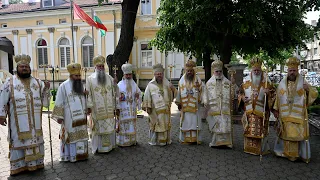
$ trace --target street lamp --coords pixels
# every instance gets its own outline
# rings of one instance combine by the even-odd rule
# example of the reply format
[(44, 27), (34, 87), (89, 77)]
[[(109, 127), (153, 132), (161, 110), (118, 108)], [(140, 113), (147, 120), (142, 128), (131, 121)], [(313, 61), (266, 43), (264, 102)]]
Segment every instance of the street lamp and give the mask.
[(48, 69), (49, 71), (52, 75), (53, 88), (52, 92), (53, 100), (54, 102), (56, 97), (55, 80), (55, 74), (59, 75), (58, 74), (59, 70), (59, 66), (58, 65), (55, 67), (51, 65)]

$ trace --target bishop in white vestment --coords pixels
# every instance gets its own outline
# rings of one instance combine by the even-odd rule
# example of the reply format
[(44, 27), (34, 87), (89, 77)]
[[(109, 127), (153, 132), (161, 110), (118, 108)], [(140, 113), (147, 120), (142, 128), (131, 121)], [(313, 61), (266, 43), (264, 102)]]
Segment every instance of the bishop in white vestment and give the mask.
[(201, 130), (202, 128), (200, 111), (199, 110), (199, 106), (201, 102), (202, 94), (202, 89), (203, 85), (201, 80), (195, 73), (194, 67), (195, 69), (196, 64), (193, 60), (189, 60), (186, 64), (185, 71), (186, 72), (181, 78), (178, 85), (178, 91), (176, 99), (176, 103), (178, 108), (181, 112), (180, 124), (180, 128), (179, 139), (181, 143), (201, 143)]
[(135, 145), (137, 141), (136, 136), (137, 129), (136, 128), (137, 114), (137, 110), (141, 110), (141, 91), (137, 85), (132, 78), (132, 65), (127, 63), (122, 65), (122, 69), (124, 76), (122, 80), (118, 84), (119, 91), (120, 95), (119, 100), (120, 109), (119, 128), (117, 135), (117, 146), (128, 146)]
[(216, 146), (220, 146), (224, 145), (229, 147), (233, 146), (232, 124), (231, 117), (232, 116), (230, 106), (231, 108), (231, 95), (234, 95), (235, 88), (233, 88), (231, 82), (222, 74), (223, 64), (221, 60), (215, 60), (211, 65), (215, 74), (207, 81), (204, 91), (203, 96), (203, 102), (208, 111), (207, 121), (209, 126), (209, 130), (212, 134), (212, 139), (209, 145), (211, 147)]
[[(0, 95), (0, 125), (8, 125), (8, 137), (7, 137), (9, 144), (10, 174), (12, 175), (17, 174), (23, 171), (32, 171), (44, 167), (44, 144), (42, 126), (42, 107), (48, 105), (50, 96), (49, 90), (50, 84), (47, 82), (45, 83), (31, 76), (31, 70), (29, 64), (31, 60), (30, 56), (22, 54), (14, 57), (17, 64), (17, 74), (7, 79), (1, 88)], [(6, 122), (6, 118), (8, 115), (8, 122)]]
[(276, 100), (274, 104), (274, 114), (277, 119), (277, 124), (276, 128), (277, 132), (277, 137), (275, 141), (274, 148), (274, 153), (278, 156), (287, 158), (292, 161), (300, 159), (307, 163), (310, 161), (311, 156), (311, 152), (309, 138), (310, 138), (308, 116), (307, 107), (311, 105), (318, 97), (318, 92), (316, 88), (308, 84), (303, 76), (299, 74), (298, 68), (300, 65), (300, 60), (295, 57), (291, 57), (285, 62), (288, 68), (288, 72), (286, 77), (281, 80), (277, 89)]
[(81, 65), (77, 63), (67, 65), (67, 69), (70, 74), (69, 78), (60, 85), (58, 89), (54, 108), (52, 113), (52, 117), (60, 124), (61, 124), (61, 128), (59, 136), (60, 142), (60, 161), (66, 161), (75, 162), (79, 160), (84, 160), (88, 158), (88, 139), (87, 124), (85, 108), (85, 97), (83, 87), (81, 80)]
[(164, 69), (161, 64), (153, 65), (154, 73), (154, 77), (148, 84), (145, 91), (142, 108), (148, 113), (149, 117), (148, 122), (149, 120), (149, 145), (159, 145), (163, 146), (164, 145), (171, 144), (171, 136), (170, 132), (171, 126), (171, 114), (170, 110), (171, 104), (174, 98), (174, 96), (177, 90), (174, 87), (164, 76)]
[(88, 100), (88, 110), (91, 114), (89, 128), (91, 132), (92, 152), (94, 155), (96, 152), (103, 153), (108, 152), (115, 148), (116, 144), (116, 136), (115, 129), (116, 131), (115, 120), (115, 114), (114, 116), (115, 108), (115, 103), (117, 100), (118, 93), (117, 92), (117, 85), (114, 80), (110, 75), (105, 73), (105, 58), (102, 56), (96, 56), (93, 60), (95, 67), (95, 71), (92, 75), (87, 78), (86, 87), (89, 93)]

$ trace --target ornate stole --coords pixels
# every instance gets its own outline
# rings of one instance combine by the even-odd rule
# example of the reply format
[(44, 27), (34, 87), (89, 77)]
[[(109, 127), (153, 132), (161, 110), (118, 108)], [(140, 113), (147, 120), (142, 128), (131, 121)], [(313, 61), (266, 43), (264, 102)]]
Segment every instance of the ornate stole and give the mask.
[(287, 82), (287, 78), (286, 78), (280, 82), (278, 89), (279, 100), (280, 106), (280, 111), (282, 120), (289, 121), (297, 123), (302, 123), (300, 122), (304, 120), (304, 92), (305, 92), (303, 88), (303, 78), (300, 74), (294, 83), (291, 87), (286, 86), (291, 82)]
[[(179, 86), (182, 106), (183, 112), (190, 112), (194, 113), (197, 111), (198, 107), (198, 103), (200, 100), (202, 90), (201, 86), (202, 82), (200, 78), (197, 76), (195, 76), (195, 78), (190, 87), (189, 85), (188, 85), (185, 78), (186, 78), (185, 75), (180, 79), (179, 84)], [(198, 82), (199, 86), (200, 87), (196, 87), (196, 82)]]
[(41, 95), (41, 90), (42, 88), (38, 79), (33, 78), (25, 79), (20, 79), (17, 77), (12, 77), (10, 80), (11, 97), (12, 101), (15, 124), (17, 129), (18, 135), (18, 139), (20, 140), (33, 138), (32, 133), (32, 129), (34, 129), (37, 137), (42, 136), (42, 107), (43, 107)]
[(157, 114), (168, 114), (169, 112), (168, 105), (167, 107), (167, 102), (169, 102), (169, 97), (168, 86), (164, 85), (165, 82), (164, 81), (162, 85), (157, 85), (157, 83), (155, 80), (153, 83), (149, 83), (151, 98), (155, 109)]
[(125, 78), (124, 80), (120, 81), (118, 85), (120, 93), (120, 104), (119, 102), (121, 109), (120, 117), (121, 115), (121, 120), (128, 119), (135, 119), (136, 117), (137, 101), (135, 98), (135, 94), (137, 91), (135, 82), (132, 80), (128, 82), (131, 84), (132, 91), (130, 92), (127, 91), (127, 86)]
[(264, 105), (264, 95), (265, 97), (264, 90), (265, 78), (265, 74), (263, 74), (260, 84), (258, 86), (254, 86), (252, 82), (251, 75), (250, 73), (250, 76), (245, 79), (244, 80), (243, 88), (245, 93), (245, 96), (250, 98), (250, 100), (249, 102), (245, 104), (246, 108), (246, 114), (248, 115), (252, 113), (261, 117), (263, 117)]
[(305, 110), (304, 104), (305, 92), (303, 88), (304, 78), (299, 74), (295, 82), (288, 82), (286, 77), (280, 82), (277, 93), (279, 98), (277, 103), (280, 110), (280, 114), (281, 120), (283, 124), (283, 132), (281, 133), (281, 137), (286, 140), (299, 141), (304, 140), (308, 136), (306, 128), (306, 123), (309, 123), (305, 119)]
[(230, 81), (224, 77), (223, 78), (220, 83), (217, 83), (215, 77), (212, 77), (208, 82), (206, 86), (207, 86), (209, 103), (210, 107), (210, 115), (212, 116), (225, 114), (226, 115), (230, 115)]
[(97, 78), (95, 78), (89, 77), (88, 80), (90, 88), (90, 90), (92, 94), (92, 98), (94, 114), (95, 120), (105, 120), (109, 118), (113, 118), (114, 116), (114, 99), (115, 95), (112, 80), (108, 77), (110, 76), (106, 76), (106, 82), (105, 86), (98, 85)]
[(85, 117), (83, 101), (84, 97), (83, 95), (79, 95), (75, 94), (74, 93), (72, 90), (72, 84), (71, 82), (67, 84), (66, 83), (65, 86), (63, 86), (67, 100), (66, 101), (69, 108), (72, 121), (72, 128), (79, 126), (87, 125), (85, 124), (87, 123)]

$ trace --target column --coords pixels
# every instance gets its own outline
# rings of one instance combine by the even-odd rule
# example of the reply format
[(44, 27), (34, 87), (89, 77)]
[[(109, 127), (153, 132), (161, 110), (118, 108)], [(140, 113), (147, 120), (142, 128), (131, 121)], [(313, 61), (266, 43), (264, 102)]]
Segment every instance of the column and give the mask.
[(14, 36), (14, 43), (13, 41), (14, 47), (14, 54), (17, 55), (19, 54), (18, 48), (19, 50), (18, 45), (18, 38), (19, 30), (12, 30), (12, 32)]
[[(54, 49), (54, 34), (55, 28), (53, 27), (49, 27), (48, 30), (50, 34), (50, 56), (51, 60), (50, 62), (52, 66), (55, 66), (55, 61), (54, 63), (55, 58)], [(49, 60), (48, 63), (49, 65)]]
[(138, 67), (137, 56), (136, 52), (137, 46), (137, 39), (136, 35), (133, 39), (132, 55), (132, 65), (137, 67), (138, 69), (139, 65)]
[(77, 44), (77, 34), (78, 26), (73, 26), (73, 32), (72, 30), (73, 36), (73, 41), (74, 49), (73, 53), (74, 51), (74, 57), (73, 55), (74, 59), (71, 61), (74, 61), (74, 63), (79, 63), (78, 60), (78, 55), (77, 51), (78, 53)]
[(33, 67), (37, 67), (33, 65), (33, 58), (32, 43), (32, 29), (26, 29), (27, 34), (28, 48), (28, 54), (31, 58), (30, 66), (32, 71), (33, 69)]

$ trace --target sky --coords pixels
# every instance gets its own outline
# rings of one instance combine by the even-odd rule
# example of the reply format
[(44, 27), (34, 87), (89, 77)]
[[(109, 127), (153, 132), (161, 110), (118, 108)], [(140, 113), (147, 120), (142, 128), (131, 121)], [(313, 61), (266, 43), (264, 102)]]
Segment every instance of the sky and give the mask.
[(320, 15), (320, 11), (311, 11), (313, 12), (308, 12), (305, 20), (306, 23), (311, 24), (311, 21), (314, 20), (318, 20)]

